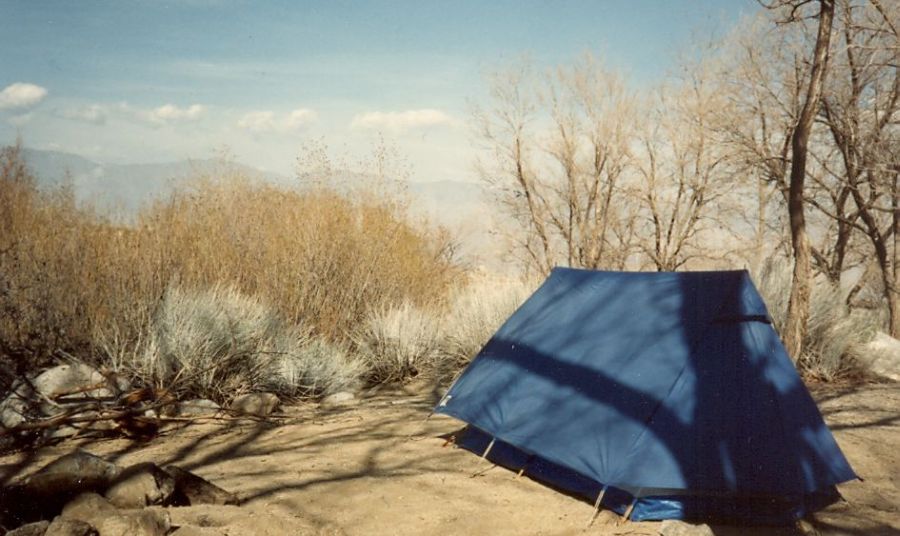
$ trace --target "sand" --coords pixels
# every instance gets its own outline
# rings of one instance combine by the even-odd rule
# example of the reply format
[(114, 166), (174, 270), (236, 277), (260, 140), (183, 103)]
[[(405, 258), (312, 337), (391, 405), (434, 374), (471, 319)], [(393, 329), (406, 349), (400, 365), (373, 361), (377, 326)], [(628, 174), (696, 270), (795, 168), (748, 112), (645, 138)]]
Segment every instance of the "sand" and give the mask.
[[(161, 464), (176, 463), (241, 496), (242, 506), (201, 506), (169, 509), (174, 523), (183, 527), (178, 535), (415, 535), (426, 534), (567, 535), (572, 534), (621, 535), (656, 535), (660, 524), (623, 522), (614, 514), (603, 512), (590, 528), (586, 527), (593, 506), (485, 461), (466, 451), (446, 445), (442, 436), (461, 428), (461, 423), (440, 415), (426, 420), (434, 400), (433, 393), (421, 385), (377, 393), (348, 407), (325, 409), (311, 403), (285, 408), (276, 422), (256, 422), (195, 424), (168, 431), (146, 444), (121, 439), (70, 441), (36, 451), (19, 453), (0, 458), (0, 472), (7, 483), (77, 446), (123, 465), (145, 461)], [(849, 461), (866, 482), (852, 482), (839, 487), (847, 500), (818, 513), (811, 523), (824, 535), (900, 535), (900, 383), (844, 387), (813, 387), (813, 392)], [(712, 526), (715, 535), (779, 535), (800, 534), (795, 528)]]

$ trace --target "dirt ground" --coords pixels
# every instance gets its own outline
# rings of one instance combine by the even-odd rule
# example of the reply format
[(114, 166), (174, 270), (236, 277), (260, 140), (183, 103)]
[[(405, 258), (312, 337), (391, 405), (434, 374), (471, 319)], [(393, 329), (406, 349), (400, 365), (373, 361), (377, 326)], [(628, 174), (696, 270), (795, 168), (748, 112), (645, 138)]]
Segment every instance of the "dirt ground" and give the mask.
[[(64, 443), (36, 451), (0, 457), (0, 473), (4, 482), (18, 478), (76, 446), (124, 465), (144, 461), (179, 464), (241, 496), (241, 507), (201, 506), (169, 509), (174, 523), (183, 526), (179, 535), (418, 535), (423, 534), (656, 535), (659, 523), (620, 523), (617, 516), (605, 512), (587, 529), (593, 506), (489, 463), (464, 450), (445, 445), (441, 435), (460, 429), (460, 422), (440, 416), (426, 420), (435, 398), (428, 389), (413, 388), (376, 394), (348, 407), (326, 410), (310, 404), (287, 408), (278, 423), (201, 424), (172, 430), (144, 445), (121, 440)], [(854, 469), (866, 480), (844, 484), (840, 489), (847, 500), (816, 515), (812, 523), (824, 535), (900, 535), (900, 383), (844, 387), (821, 387), (812, 389), (822, 411)], [(795, 528), (713, 526), (715, 535), (799, 535)]]

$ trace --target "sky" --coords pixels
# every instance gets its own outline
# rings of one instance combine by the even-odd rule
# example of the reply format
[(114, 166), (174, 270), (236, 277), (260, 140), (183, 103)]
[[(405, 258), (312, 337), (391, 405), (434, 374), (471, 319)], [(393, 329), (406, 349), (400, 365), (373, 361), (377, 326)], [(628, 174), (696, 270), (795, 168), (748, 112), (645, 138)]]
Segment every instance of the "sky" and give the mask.
[(237, 1), (221, 0), (72, 2), (0, 0), (0, 144), (12, 143), (19, 135), (27, 147), (68, 152), (106, 163), (147, 163), (211, 157), (227, 149), (238, 161), (269, 171), (293, 175), (301, 148), (312, 142), (325, 144), (336, 154), (363, 155), (381, 138), (405, 157), (415, 181), (474, 180), (474, 144), (469, 120), (471, 104), (485, 98), (484, 74), (527, 56), (544, 68), (571, 62), (588, 50), (629, 75), (635, 86), (661, 80), (695, 36), (728, 29), (742, 17), (760, 9), (754, 0), (432, 1)]

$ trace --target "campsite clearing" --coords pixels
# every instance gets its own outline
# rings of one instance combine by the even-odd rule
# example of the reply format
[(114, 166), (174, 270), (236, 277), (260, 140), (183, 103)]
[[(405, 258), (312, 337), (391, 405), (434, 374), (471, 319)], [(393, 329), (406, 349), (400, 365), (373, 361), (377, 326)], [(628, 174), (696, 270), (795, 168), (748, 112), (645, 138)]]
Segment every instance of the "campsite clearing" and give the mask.
[[(441, 436), (459, 430), (461, 423), (441, 415), (425, 420), (436, 397), (425, 385), (376, 394), (353, 406), (324, 410), (309, 404), (286, 408), (286, 417), (280, 424), (250, 423), (227, 427), (218, 424), (196, 425), (170, 431), (142, 446), (123, 440), (64, 443), (32, 453), (21, 453), (0, 458), (1, 474), (26, 474), (50, 459), (78, 446), (124, 465), (145, 461), (180, 464), (242, 497), (243, 506), (206, 506), (170, 509), (174, 523), (197, 528), (190, 534), (219, 535), (257, 534), (265, 536), (306, 534), (349, 535), (387, 534), (406, 535), (432, 534), (655, 535), (659, 522), (616, 524), (618, 517), (604, 512), (589, 530), (585, 528), (593, 506), (489, 463), (466, 451), (447, 446)], [(900, 383), (850, 387), (820, 386), (811, 389), (822, 412), (854, 469), (866, 480), (839, 486), (847, 501), (816, 514), (817, 527), (824, 535), (900, 535)], [(790, 529), (713, 526), (715, 535), (791, 535)]]

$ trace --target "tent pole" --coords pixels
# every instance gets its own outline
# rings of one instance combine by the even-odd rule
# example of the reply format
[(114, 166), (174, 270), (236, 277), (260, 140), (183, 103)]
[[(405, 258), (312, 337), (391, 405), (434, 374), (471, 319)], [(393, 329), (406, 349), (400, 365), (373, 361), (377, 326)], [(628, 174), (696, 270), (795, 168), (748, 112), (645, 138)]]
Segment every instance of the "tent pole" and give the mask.
[(593, 524), (601, 508), (601, 503), (605, 493), (607, 489), (607, 485), (604, 485), (601, 489), (596, 500), (594, 504), (594, 509), (587, 525), (589, 527)]
[(490, 442), (481, 457), (482, 459), (486, 459), (489, 453), (494, 445), (496, 437), (495, 439), (493, 436)]
[(623, 516), (623, 520), (628, 521), (631, 514), (636, 504), (636, 502), (638, 498), (636, 496), (629, 505)]

